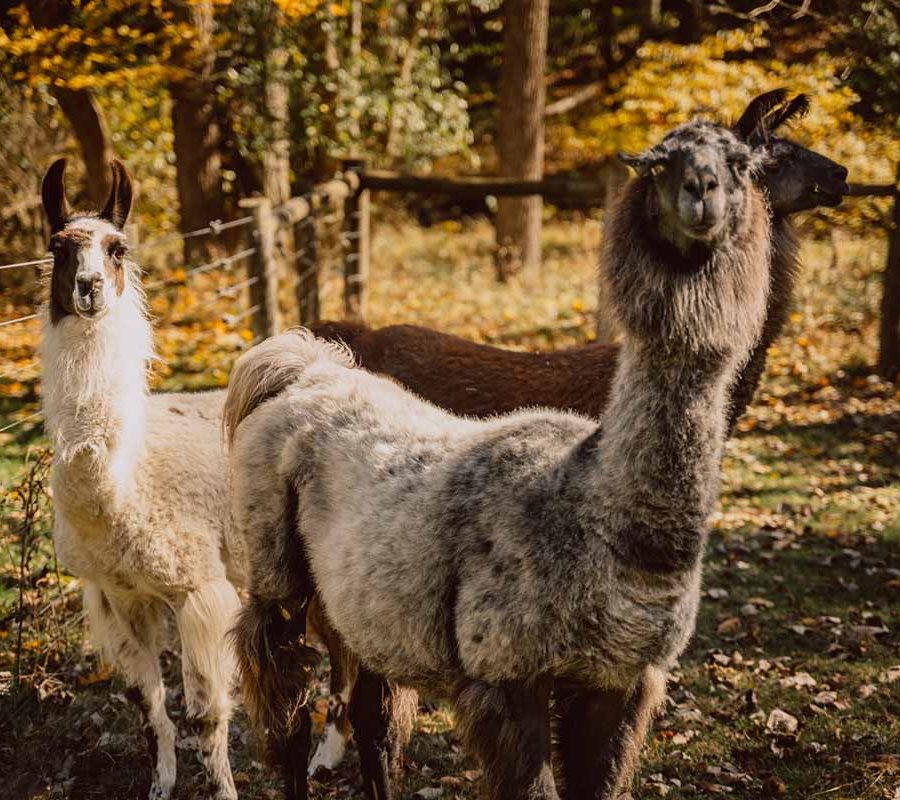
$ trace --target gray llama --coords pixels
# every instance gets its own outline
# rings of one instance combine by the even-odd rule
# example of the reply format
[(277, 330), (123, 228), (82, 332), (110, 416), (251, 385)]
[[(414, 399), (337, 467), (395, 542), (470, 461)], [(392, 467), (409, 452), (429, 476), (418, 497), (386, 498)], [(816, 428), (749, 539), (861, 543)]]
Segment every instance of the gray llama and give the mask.
[[(602, 271), (613, 310), (627, 334), (603, 424), (572, 413), (532, 409), (482, 421), (453, 417), (390, 382), (354, 368), (348, 353), (303, 331), (269, 339), (241, 358), (233, 374), (223, 418), (231, 436), (235, 519), (251, 553), (251, 597), (235, 630), (245, 696), (251, 715), (275, 727), (290, 796), (305, 798), (310, 719), (303, 703), (309, 665), (293, 642), (304, 639), (306, 602), (317, 591), (332, 624), (363, 663), (350, 706), (363, 720), (374, 705), (389, 700), (386, 679), (454, 698), (458, 729), (483, 768), (488, 798), (558, 799), (551, 761), (551, 716), (557, 715), (558, 767), (568, 797), (613, 797), (628, 780), (651, 715), (663, 695), (665, 675), (692, 635), (699, 598), (701, 562), (718, 485), (731, 382), (761, 334), (769, 285), (770, 217), (750, 175), (758, 166), (751, 149), (726, 128), (696, 121), (672, 131), (658, 146), (628, 160), (639, 172), (608, 216)], [(387, 740), (362, 730), (359, 743), (365, 790), (379, 800), (389, 797)], [(277, 655), (292, 652), (293, 666)]]

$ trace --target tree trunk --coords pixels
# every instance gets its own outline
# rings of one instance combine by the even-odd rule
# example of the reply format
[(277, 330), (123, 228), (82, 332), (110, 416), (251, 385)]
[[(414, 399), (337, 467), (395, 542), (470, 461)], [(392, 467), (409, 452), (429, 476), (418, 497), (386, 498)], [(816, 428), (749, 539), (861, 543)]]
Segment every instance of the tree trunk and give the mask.
[(180, 210), (180, 229), (184, 232), (204, 227), (211, 220), (223, 218), (224, 202), (221, 184), (219, 142), (219, 131), (212, 112), (212, 99), (201, 80), (190, 80), (173, 84), (170, 88), (173, 100), (172, 115), (177, 188)]
[(105, 122), (100, 108), (91, 93), (84, 89), (71, 89), (63, 87), (54, 87), (51, 92), (70, 124), (80, 149), (85, 168), (85, 188), (88, 199), (97, 208), (102, 208), (109, 194), (111, 173), (109, 165), (113, 155)]
[(890, 238), (884, 278), (884, 284), (881, 309), (879, 372), (885, 378), (895, 380), (900, 372), (900, 165), (898, 165), (893, 206), (893, 224)]
[[(272, 34), (282, 22), (277, 5), (270, 1), (262, 18), (263, 23), (258, 32), (260, 48), (264, 55), (264, 93), (268, 138), (267, 145), (262, 155), (263, 179), (263, 193), (273, 207), (279, 207), (291, 197), (290, 163), (290, 142), (289, 119), (290, 93), (287, 80), (288, 50), (278, 42), (278, 34)], [(273, 233), (275, 247), (273, 256), (277, 261), (279, 271), (286, 279), (295, 272), (293, 263), (294, 239), (290, 226), (277, 225)]]
[[(544, 78), (548, 32), (549, 0), (504, 0), (504, 17), (503, 60), (500, 79), (498, 141), (501, 176), (523, 179), (540, 179), (543, 173), (544, 159), (544, 109), (546, 92)], [(540, 266), (541, 214), (542, 203), (540, 196), (522, 198), (500, 198), (496, 222), (497, 251), (496, 260), (498, 279), (503, 280), (521, 269), (534, 273)]]
[[(89, 90), (53, 86), (50, 91), (70, 125), (80, 148), (85, 168), (85, 187), (87, 198), (95, 207), (100, 208), (104, 205), (109, 194), (111, 174), (109, 164), (113, 154), (105, 121), (100, 108)], [(71, 12), (71, 3), (54, 0), (27, 0), (26, 4), (32, 21), (38, 28), (55, 28), (67, 22)]]
[[(220, 134), (214, 108), (214, 88), (210, 79), (215, 56), (211, 43), (213, 20), (212, 6), (210, 1), (183, 6), (179, 3), (172, 3), (177, 18), (189, 20), (197, 30), (198, 48), (207, 48), (190, 76), (171, 85), (174, 149), (176, 160), (176, 179), (180, 210), (180, 229), (184, 232), (205, 227), (210, 220), (221, 219), (224, 214), (224, 198), (221, 180)], [(218, 249), (211, 240), (205, 237), (185, 240), (184, 255), (187, 259)]]
[(658, 31), (661, 23), (661, 0), (641, 0), (640, 11), (642, 35), (646, 37)]
[(289, 55), (284, 47), (274, 47), (266, 52), (265, 63), (265, 102), (271, 138), (269, 145), (263, 155), (263, 192), (273, 205), (277, 206), (287, 201), (291, 195), (290, 172), (289, 109), (289, 91), (286, 79), (286, 68)]
[(594, 11), (596, 34), (599, 43), (600, 51), (604, 61), (604, 67), (607, 72), (611, 71), (620, 57), (616, 36), (617, 28), (615, 12), (613, 4), (607, 0), (594, 0)]
[(677, 41), (685, 44), (696, 43), (702, 38), (703, 30), (702, 26), (704, 13), (703, 0), (679, 0), (676, 4), (676, 14), (679, 20)]

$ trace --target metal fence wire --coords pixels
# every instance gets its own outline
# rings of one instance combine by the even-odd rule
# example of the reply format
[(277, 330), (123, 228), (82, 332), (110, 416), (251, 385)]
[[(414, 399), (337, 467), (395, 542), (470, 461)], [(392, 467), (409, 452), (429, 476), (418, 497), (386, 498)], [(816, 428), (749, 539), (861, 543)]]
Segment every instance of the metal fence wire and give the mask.
[[(132, 242), (130, 257), (138, 265), (152, 264), (154, 273), (161, 265), (162, 278), (143, 278), (142, 284), (155, 324), (155, 337), (167, 352), (182, 360), (196, 359), (202, 347), (207, 347), (218, 362), (232, 357), (277, 329), (280, 319), (290, 324), (311, 322), (319, 317), (323, 303), (339, 301), (345, 281), (345, 250), (349, 241), (343, 213), (343, 204), (355, 188), (340, 177), (274, 209), (263, 198), (264, 218), (257, 211), (229, 221), (212, 220), (198, 229)], [(7, 304), (9, 315), (4, 319), (0, 310), (0, 352), (5, 357), (0, 370), (0, 408), (6, 419), (0, 418), (0, 434), (23, 435), (43, 423), (36, 398), (39, 393), (39, 357), (36, 349), (40, 312), (36, 296), (30, 304)], [(165, 251), (186, 243), (203, 243), (206, 253), (225, 248), (224, 231), (242, 231), (242, 238), (231, 252), (197, 263), (185, 263), (175, 267), (165, 267)], [(0, 265), (0, 272), (18, 270), (47, 271), (54, 261), (48, 254), (31, 259)], [(172, 376), (184, 371), (170, 364), (164, 367)], [(260, 319), (270, 319), (277, 323), (273, 331), (272, 323), (259, 324)], [(16, 387), (19, 396), (3, 390)], [(195, 363), (187, 371), (200, 372)]]

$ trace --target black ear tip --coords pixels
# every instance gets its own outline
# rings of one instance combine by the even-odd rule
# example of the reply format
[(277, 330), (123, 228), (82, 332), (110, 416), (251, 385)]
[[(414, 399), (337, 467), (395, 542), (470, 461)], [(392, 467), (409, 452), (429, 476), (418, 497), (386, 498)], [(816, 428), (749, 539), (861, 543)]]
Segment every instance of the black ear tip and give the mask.
[(112, 162), (113, 171), (117, 178), (120, 190), (123, 194), (127, 194), (130, 202), (130, 196), (132, 192), (132, 178), (127, 168), (123, 162), (117, 159), (113, 159)]
[(798, 113), (802, 115), (808, 112), (810, 108), (811, 102), (808, 95), (804, 93), (801, 93), (796, 96), (793, 101), (798, 111)]
[(48, 169), (45, 175), (44, 181), (52, 180), (61, 178), (65, 171), (67, 166), (67, 160), (64, 156), (55, 160)]

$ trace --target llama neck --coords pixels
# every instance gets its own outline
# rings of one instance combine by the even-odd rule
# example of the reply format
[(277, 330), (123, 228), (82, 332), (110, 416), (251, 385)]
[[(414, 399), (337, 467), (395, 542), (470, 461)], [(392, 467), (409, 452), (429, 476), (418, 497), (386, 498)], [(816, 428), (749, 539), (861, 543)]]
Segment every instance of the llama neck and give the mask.
[(147, 407), (147, 365), (152, 356), (152, 331), (145, 314), (141, 296), (130, 284), (106, 315), (98, 320), (85, 320), (70, 314), (54, 325), (45, 317), (42, 347), (43, 369), (43, 405), (47, 429), (55, 450), (55, 461), (58, 467), (87, 463), (99, 486), (107, 486), (103, 478), (111, 476), (117, 489), (122, 489), (131, 481), (135, 464), (143, 446), (143, 436)]
[(594, 436), (591, 476), (584, 475), (594, 489), (608, 543), (629, 566), (655, 573), (672, 573), (692, 568), (703, 554), (709, 517), (717, 495), (727, 404), (727, 390), (733, 374), (732, 364), (675, 363), (646, 344), (631, 341), (624, 346), (603, 425)]
[(799, 245), (793, 225), (785, 215), (773, 216), (771, 245), (772, 263), (766, 317), (760, 338), (746, 363), (734, 379), (730, 392), (731, 397), (728, 421), (728, 433), (732, 431), (752, 400), (765, 369), (768, 349), (780, 336), (788, 317), (794, 288), (799, 271)]

